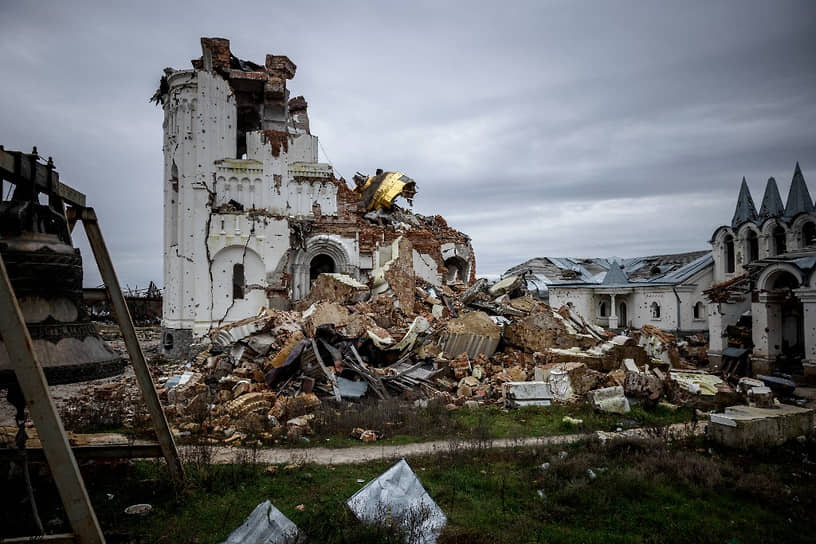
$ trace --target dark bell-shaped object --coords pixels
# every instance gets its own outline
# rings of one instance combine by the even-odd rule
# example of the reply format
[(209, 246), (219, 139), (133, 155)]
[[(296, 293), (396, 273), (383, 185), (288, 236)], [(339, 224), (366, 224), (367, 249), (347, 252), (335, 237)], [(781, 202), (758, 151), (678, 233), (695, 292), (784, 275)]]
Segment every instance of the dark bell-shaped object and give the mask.
[[(79, 250), (73, 247), (62, 207), (42, 204), (17, 188), (12, 200), (0, 202), (0, 251), (32, 341), (35, 353), (50, 385), (78, 382), (115, 375), (123, 372), (124, 362), (100, 336), (82, 307), (82, 262)], [(4, 343), (0, 337), (0, 388), (7, 388), (17, 382)]]

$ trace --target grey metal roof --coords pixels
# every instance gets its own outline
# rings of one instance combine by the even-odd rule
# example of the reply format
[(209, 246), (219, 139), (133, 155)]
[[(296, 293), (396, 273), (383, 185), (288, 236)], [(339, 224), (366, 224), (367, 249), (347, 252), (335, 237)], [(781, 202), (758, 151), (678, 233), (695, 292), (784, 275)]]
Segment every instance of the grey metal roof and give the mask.
[(742, 180), (738, 199), (733, 218), (731, 224), (734, 229), (747, 222), (756, 222), (758, 218), (757, 211), (749, 190), (745, 177)]
[[(710, 250), (693, 252), (622, 259), (618, 258), (573, 259), (567, 258), (543, 257), (532, 259), (507, 271), (504, 276), (522, 273), (528, 271), (534, 273), (537, 281), (551, 286), (593, 288), (624, 287), (639, 287), (649, 285), (676, 285), (687, 280), (713, 263), (713, 258)], [(574, 271), (574, 277), (565, 278), (563, 273), (568, 270)]]
[(603, 280), (601, 283), (604, 285), (622, 285), (630, 283), (628, 277), (618, 263), (614, 261), (610, 263), (609, 269), (605, 275)]
[(771, 177), (767, 182), (759, 214), (759, 221), (763, 222), (771, 218), (780, 217), (784, 214), (784, 208), (775, 178)]
[(799, 165), (797, 161), (785, 208), (785, 218), (789, 220), (801, 213), (812, 213), (814, 209), (813, 201), (810, 195)]

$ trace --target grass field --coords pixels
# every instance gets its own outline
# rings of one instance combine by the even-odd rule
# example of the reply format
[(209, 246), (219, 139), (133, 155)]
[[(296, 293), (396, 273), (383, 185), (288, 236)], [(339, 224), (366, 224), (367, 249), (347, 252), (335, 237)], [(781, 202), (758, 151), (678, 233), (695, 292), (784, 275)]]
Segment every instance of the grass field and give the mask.
[[(353, 428), (373, 429), (382, 436), (374, 445), (400, 444), (453, 437), (482, 439), (534, 437), (597, 431), (613, 431), (619, 428), (658, 426), (691, 421), (694, 409), (684, 407), (673, 410), (659, 405), (647, 410), (635, 405), (630, 413), (623, 415), (601, 413), (594, 410), (586, 403), (506, 410), (493, 406), (482, 407), (476, 410), (462, 409), (450, 412), (440, 403), (432, 403), (425, 407), (417, 407), (401, 402), (379, 402), (365, 406), (354, 405), (344, 410), (322, 409), (317, 415), (314, 425), (315, 434), (292, 444), (297, 447), (320, 446), (344, 447), (362, 445), (360, 441), (349, 438)], [(578, 425), (563, 421), (565, 416), (583, 421)]]
[[(816, 442), (797, 442), (775, 449), (747, 454), (714, 449), (701, 442), (667, 446), (659, 442), (626, 440), (603, 444), (592, 440), (569, 446), (538, 449), (462, 451), (452, 441), (450, 450), (439, 456), (409, 459), (411, 466), (450, 520), (439, 542), (599, 542), (703, 542), (722, 543), (813, 542), (810, 526), (814, 507)], [(161, 465), (143, 462), (117, 467), (97, 467), (88, 475), (92, 496), (109, 542), (146, 542), (214, 543), (222, 541), (260, 502), (269, 499), (304, 531), (311, 542), (400, 542), (400, 537), (392, 529), (359, 525), (343, 502), (362, 486), (390, 466), (392, 462), (377, 462), (359, 465), (279, 467), (274, 475), (266, 467), (242, 462), (231, 465), (188, 464), (189, 486), (177, 496), (167, 484)], [(144, 502), (154, 505), (153, 513), (137, 518), (123, 514), (126, 505)]]

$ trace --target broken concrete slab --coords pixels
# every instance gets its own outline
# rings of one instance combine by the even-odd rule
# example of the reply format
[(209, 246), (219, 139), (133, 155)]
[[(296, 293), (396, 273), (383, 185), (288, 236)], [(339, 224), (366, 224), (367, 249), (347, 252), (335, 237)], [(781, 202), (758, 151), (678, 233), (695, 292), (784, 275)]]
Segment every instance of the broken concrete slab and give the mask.
[(623, 387), (619, 386), (613, 386), (592, 391), (588, 393), (588, 397), (593, 407), (598, 410), (609, 413), (624, 414), (630, 412), (630, 406), (628, 400), (625, 396)]
[(536, 406), (550, 406), (554, 397), (548, 382), (540, 381), (525, 381), (523, 382), (505, 382), (503, 385), (503, 394), (507, 405), (511, 407)]
[(439, 342), (439, 346), (445, 353), (457, 355), (465, 353), (471, 358), (476, 358), (480, 353), (490, 357), (495, 351), (501, 338), (502, 330), (486, 313), (480, 311), (470, 312), (459, 318), (449, 320)]
[(675, 381), (684, 389), (694, 394), (698, 394), (706, 396), (715, 396), (719, 391), (719, 385), (724, 383), (722, 379), (715, 375), (704, 372), (681, 371), (671, 370), (669, 374), (671, 379)]
[(814, 423), (814, 410), (782, 404), (773, 408), (765, 408), (746, 406), (734, 406), (726, 408), (723, 413), (711, 415), (707, 433), (712, 440), (729, 447), (740, 448), (761, 447), (778, 445), (797, 437), (812, 432)]
[(427, 331), (430, 327), (428, 320), (421, 316), (416, 316), (404, 337), (392, 347), (388, 349), (402, 352), (411, 349), (419, 336)]
[(568, 371), (561, 365), (551, 368), (547, 380), (554, 398), (560, 401), (567, 401), (571, 400), (574, 393)]
[(400, 236), (390, 245), (381, 250), (386, 255), (385, 260), (372, 274), (372, 294), (392, 294), (395, 299), (395, 305), (408, 315), (412, 315), (414, 311), (416, 284), (416, 278), (413, 266), (413, 244), (407, 238)]
[(308, 308), (303, 314), (303, 329), (307, 336), (314, 337), (318, 326), (326, 324), (332, 324), (338, 327), (344, 326), (348, 321), (350, 317), (350, 313), (346, 307), (333, 302), (317, 302)]
[(772, 376), (757, 374), (756, 379), (760, 380), (774, 391), (782, 395), (791, 395), (796, 388), (796, 383), (788, 379), (776, 376)]
[(569, 330), (563, 317), (552, 311), (548, 306), (542, 305), (543, 310), (529, 316), (515, 321), (506, 326), (504, 332), (504, 338), (506, 343), (530, 353), (543, 352), (552, 348), (570, 348), (574, 347), (589, 348), (598, 342), (589, 335), (582, 336), (575, 334)]
[(500, 280), (490, 287), (488, 288), (488, 292), (493, 298), (506, 294), (512, 293), (519, 290), (521, 288), (523, 281), (521, 276), (509, 276)]
[(350, 304), (364, 300), (369, 296), (369, 290), (368, 286), (356, 280), (349, 275), (337, 273), (323, 273), (318, 275), (311, 289), (309, 296), (309, 301), (322, 301), (333, 302), (341, 304)]

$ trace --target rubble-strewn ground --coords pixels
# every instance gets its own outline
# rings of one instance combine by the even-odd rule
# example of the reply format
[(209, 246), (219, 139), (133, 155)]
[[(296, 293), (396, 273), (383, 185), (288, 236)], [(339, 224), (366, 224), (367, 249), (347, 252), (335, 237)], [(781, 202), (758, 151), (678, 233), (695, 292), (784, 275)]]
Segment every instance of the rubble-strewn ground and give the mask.
[[(290, 311), (263, 309), (256, 316), (212, 330), (188, 362), (160, 357), (158, 327), (137, 330), (170, 424), (185, 453), (189, 478), (186, 492), (178, 496), (169, 489), (162, 463), (92, 463), (82, 466), (110, 542), (215, 542), (233, 530), (256, 504), (269, 497), (317, 542), (398, 542), (390, 531), (368, 529), (351, 520), (341, 501), (384, 468), (383, 462), (341, 467), (258, 465), (258, 448), (346, 447), (350, 445), (394, 445), (434, 439), (448, 440), (448, 452), (412, 460), (421, 479), (451, 520), (442, 542), (598, 541), (796, 542), (803, 533), (792, 528), (807, 517), (812, 501), (814, 443), (805, 436), (774, 452), (733, 453), (694, 440), (670, 445), (610, 440), (606, 447), (585, 441), (560, 453), (547, 445), (507, 452), (460, 448), (462, 439), (485, 445), (491, 439), (608, 431), (610, 437), (632, 428), (652, 429), (658, 437), (667, 424), (707, 419), (709, 412), (735, 403), (774, 407), (778, 396), (806, 407), (815, 401), (707, 369), (704, 337), (679, 338), (650, 326), (621, 337), (588, 323), (568, 307), (554, 309), (521, 293), (518, 281), (510, 277), (490, 287), (483, 281), (435, 288), (421, 283), (385, 280), (376, 293), (339, 275), (321, 274), (310, 297)], [(116, 378), (52, 388), (67, 428), (79, 432), (110, 430), (149, 434), (148, 420), (131, 370)], [(53, 531), (65, 528), (43, 470), (36, 486)], [(140, 502), (154, 503), (155, 512), (139, 522), (121, 513), (126, 505)], [(236, 464), (215, 467), (214, 448), (234, 447)], [(116, 326), (100, 325), (102, 333), (121, 354), (127, 355)], [(7, 527), (26, 522), (23, 516), (8, 504)]]
[[(348, 445), (354, 443), (396, 443), (448, 437), (497, 437), (530, 436), (623, 428), (696, 419), (711, 410), (746, 401), (773, 403), (773, 394), (761, 397), (737, 385), (738, 376), (727, 377), (707, 372), (706, 339), (695, 335), (681, 340), (649, 325), (626, 336), (617, 336), (589, 323), (566, 306), (556, 310), (522, 293), (518, 278), (508, 278), (489, 287), (482, 279), (469, 287), (462, 283), (436, 288), (418, 281), (381, 283), (373, 296), (368, 287), (340, 274), (322, 274), (317, 280), (310, 296), (290, 311), (264, 309), (256, 316), (215, 329), (201, 342), (190, 361), (172, 361), (159, 356), (159, 327), (141, 327), (137, 331), (172, 428), (180, 440), (251, 446)], [(74, 431), (123, 430), (136, 433), (149, 431), (147, 416), (130, 366), (124, 376), (51, 388), (67, 428)], [(103, 336), (126, 358), (125, 348), (116, 325), (98, 325)], [(0, 426), (11, 425), (11, 408), (5, 403)], [(813, 402), (798, 398), (800, 406)]]

